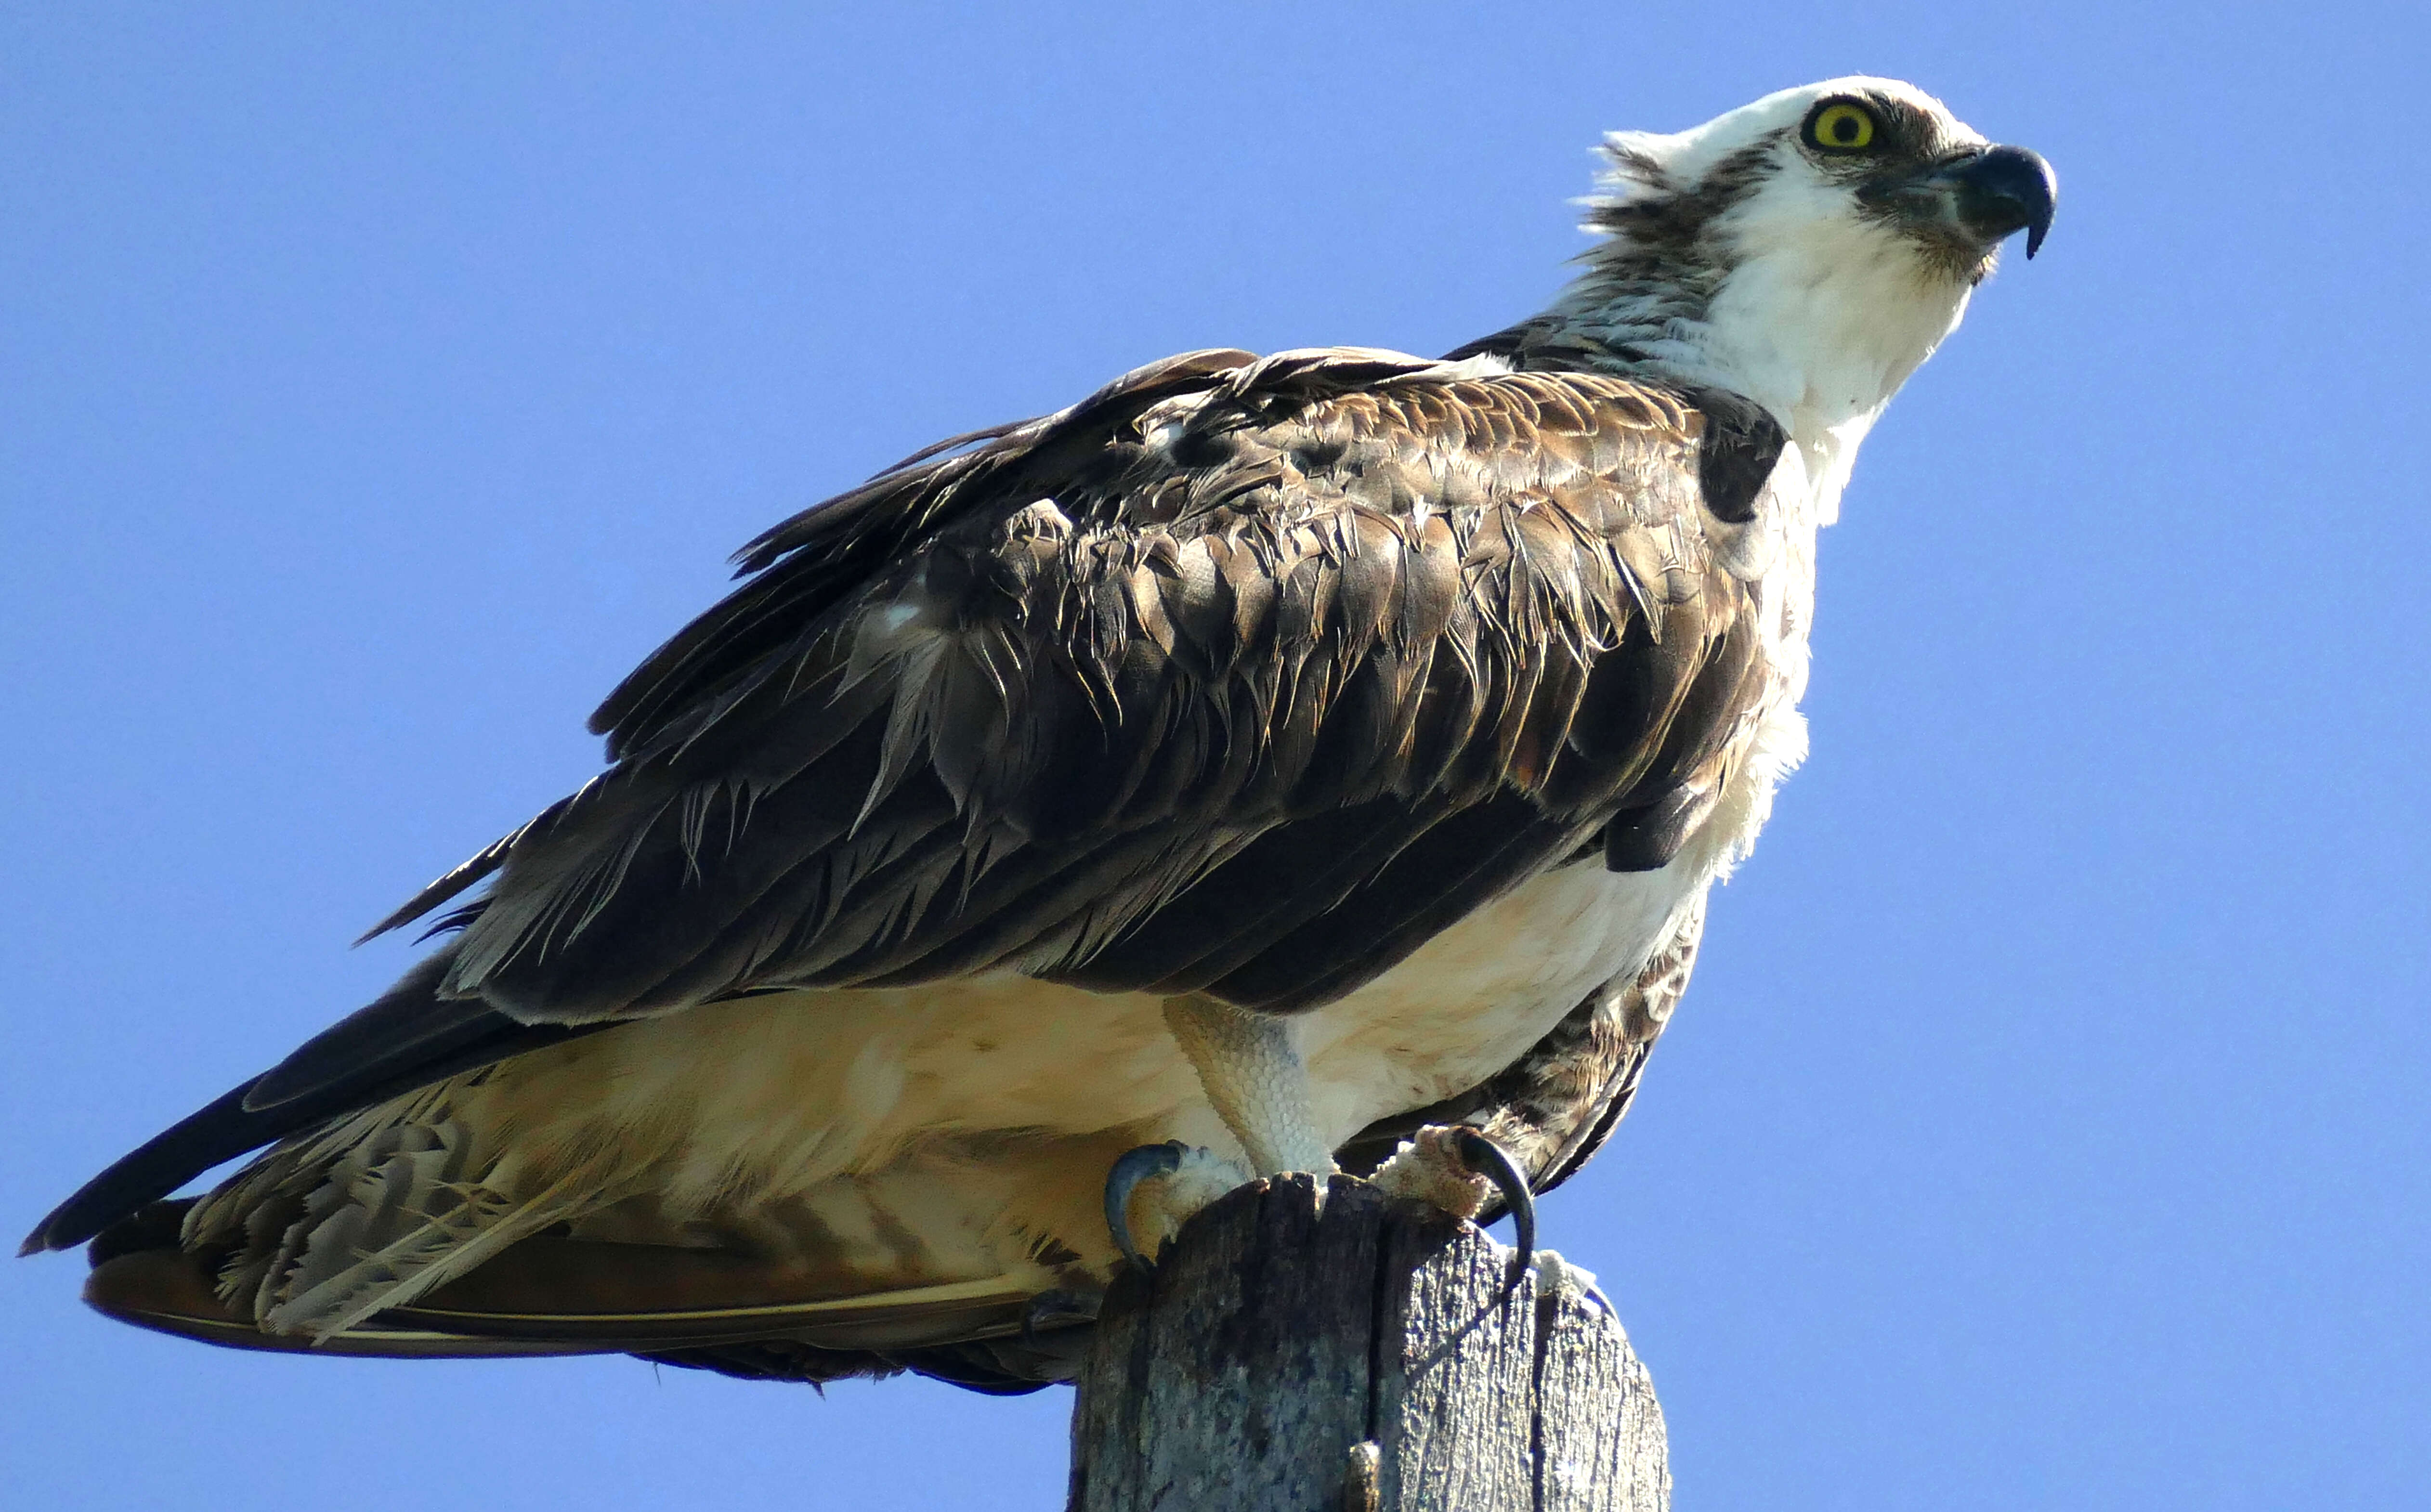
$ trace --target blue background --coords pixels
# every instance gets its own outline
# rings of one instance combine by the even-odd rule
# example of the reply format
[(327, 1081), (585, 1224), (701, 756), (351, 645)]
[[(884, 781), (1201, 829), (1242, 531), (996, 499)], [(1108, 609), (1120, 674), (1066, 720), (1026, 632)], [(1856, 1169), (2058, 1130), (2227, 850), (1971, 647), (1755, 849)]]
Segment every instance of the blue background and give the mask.
[[(1549, 1240), (1601, 1272), (1662, 1390), (1683, 1507), (2260, 1508), (2417, 1504), (2431, 1473), (2424, 803), (2424, 26), (2415, 7), (2019, 6), (1417, 5), (236, 8), (12, 5), (0, 14), (0, 856), (1, 1215), (26, 1225), (92, 1169), (376, 992), (410, 953), (344, 943), (405, 895), (594, 769), (581, 717), (628, 665), (721, 590), (723, 554), (762, 527), (940, 435), (1058, 406), (1130, 365), (1187, 346), (1357, 343), (1435, 352), (1540, 308), (1560, 282), (1599, 130), (1684, 127), (1775, 88), (1856, 70), (1913, 77), (1986, 132), (2047, 153), (2065, 189), (2044, 257), (2004, 269), (1871, 441), (1824, 553), (1810, 763), (1714, 916), (1701, 974), (1615, 1147), (1545, 1208)], [(0, 1499), (20, 1506), (495, 1506), (1050, 1507), (1061, 1500), (1067, 1393), (998, 1403), (913, 1381), (809, 1392), (604, 1361), (411, 1365), (238, 1355), (110, 1326), (75, 1303), (75, 1259), (1, 1266)]]

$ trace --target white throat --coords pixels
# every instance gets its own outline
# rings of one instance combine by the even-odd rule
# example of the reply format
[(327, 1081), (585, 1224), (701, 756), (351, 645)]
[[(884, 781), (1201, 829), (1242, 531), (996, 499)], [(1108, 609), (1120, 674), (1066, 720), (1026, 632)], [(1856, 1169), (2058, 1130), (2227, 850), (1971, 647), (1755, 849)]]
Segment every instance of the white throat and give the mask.
[(1642, 354), (1630, 368), (1728, 389), (1762, 403), (1783, 426), (1801, 457), (1809, 487), (1805, 501), (1817, 526), (1831, 523), (1860, 445), (1891, 397), (1962, 317), (1969, 292), (1963, 285), (1936, 299), (1909, 268), (1780, 253), (1745, 261), (1724, 281), (1700, 318), (1683, 317), (1670, 298), (1598, 285), (1592, 273), (1565, 295), (1552, 313), (1561, 324), (1605, 345)]
[(1699, 299), (1676, 283), (1628, 276), (1633, 260), (1591, 252), (1588, 268), (1549, 312), (1553, 322), (1625, 355), (1628, 368), (1730, 389), (1762, 403), (1784, 426), (1804, 464), (1815, 524), (1830, 523), (1860, 443), (1898, 389), (1960, 323), (1970, 286), (1926, 272), (1907, 247), (1876, 227), (1801, 203), (1802, 195), (1775, 192), (1737, 208), (1718, 227), (1738, 251), (1729, 273)]

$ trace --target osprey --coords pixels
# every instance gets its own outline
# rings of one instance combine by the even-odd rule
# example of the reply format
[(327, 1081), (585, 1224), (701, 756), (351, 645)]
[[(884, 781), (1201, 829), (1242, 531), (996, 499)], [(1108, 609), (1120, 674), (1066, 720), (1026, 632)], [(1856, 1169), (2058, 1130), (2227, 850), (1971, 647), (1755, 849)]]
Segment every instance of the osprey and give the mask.
[[(1089, 1307), (1116, 1266), (1223, 1190), (1264, 1174), (1347, 1168), (1472, 1216), (1562, 1181), (1609, 1136), (1691, 971), (1710, 887), (1750, 848), (1780, 779), (1802, 758), (1816, 530), (1832, 519), (1861, 439), (2021, 228), (2031, 257), (2053, 219), (2054, 178), (2035, 153), (1988, 143), (1911, 85), (1847, 77), (1773, 94), (1680, 135), (1613, 134), (1582, 273), (1548, 311), (1435, 360), (1364, 348), (1194, 352), (1140, 368), (1056, 414), (951, 439), (776, 527), (740, 553), (742, 585), (649, 657), (598, 709), (607, 770), (421, 892), (378, 930), (432, 916), (447, 940), (389, 992), (109, 1168), (41, 1223), (28, 1252), (92, 1241), (88, 1300), (115, 1318), (218, 1343), (379, 1356), (625, 1352), (755, 1376), (815, 1380), (907, 1369), (997, 1391), (1069, 1376)], [(163, 1199), (208, 1168), (260, 1151), (201, 1198)]]

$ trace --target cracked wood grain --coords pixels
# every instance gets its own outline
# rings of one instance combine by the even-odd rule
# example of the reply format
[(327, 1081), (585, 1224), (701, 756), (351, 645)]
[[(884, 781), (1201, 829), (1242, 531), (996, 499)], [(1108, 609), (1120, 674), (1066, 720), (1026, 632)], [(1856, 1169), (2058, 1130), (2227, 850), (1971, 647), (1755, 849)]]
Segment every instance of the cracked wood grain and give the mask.
[(1191, 1220), (1150, 1277), (1125, 1276), (1109, 1294), (1076, 1402), (1070, 1509), (1089, 1512), (1668, 1512), (1669, 1494), (1663, 1421), (1649, 1378), (1618, 1322), (1576, 1291), (1542, 1289), (1535, 1271), (1507, 1280), (1508, 1252), (1478, 1230), (1430, 1208), (1392, 1201), (1354, 1178), (1335, 1177), (1322, 1194), (1308, 1177), (1285, 1176), (1232, 1193)]

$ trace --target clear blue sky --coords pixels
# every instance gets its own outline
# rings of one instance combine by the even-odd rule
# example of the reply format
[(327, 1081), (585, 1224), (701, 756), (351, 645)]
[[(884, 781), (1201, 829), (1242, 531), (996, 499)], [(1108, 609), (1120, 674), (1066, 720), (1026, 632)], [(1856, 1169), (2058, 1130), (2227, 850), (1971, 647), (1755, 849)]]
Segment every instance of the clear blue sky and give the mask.
[[(2425, 30), (2416, 8), (2076, 5), (1418, 5), (266, 8), (11, 5), (0, 11), (0, 1211), (15, 1233), (99, 1165), (370, 996), (409, 956), (344, 943), (406, 894), (594, 769), (583, 714), (629, 664), (720, 590), (724, 553), (769, 522), (940, 435), (1057, 406), (1126, 367), (1182, 347), (1355, 343), (1435, 352), (1537, 309), (1558, 284), (1600, 129), (1685, 126), (1777, 87), (1858, 70), (1907, 76), (2058, 166), (2062, 210), (2043, 258), (2005, 269), (1878, 429), (1823, 553), (1813, 745), (1755, 860), (1718, 899), (1699, 979), (1618, 1140), (1544, 1212), (1548, 1240), (1601, 1272), (1661, 1388), (1683, 1508), (2274, 1508), (2414, 1504), (2431, 1481), (2431, 1024), (2426, 1023), (2424, 484)], [(418, 1366), (243, 1355), (143, 1336), (79, 1308), (75, 1259), (0, 1265), (0, 1501), (28, 1507), (1046, 1507), (1061, 1504), (1065, 1393), (998, 1403), (924, 1384), (752, 1386), (618, 1360)]]

